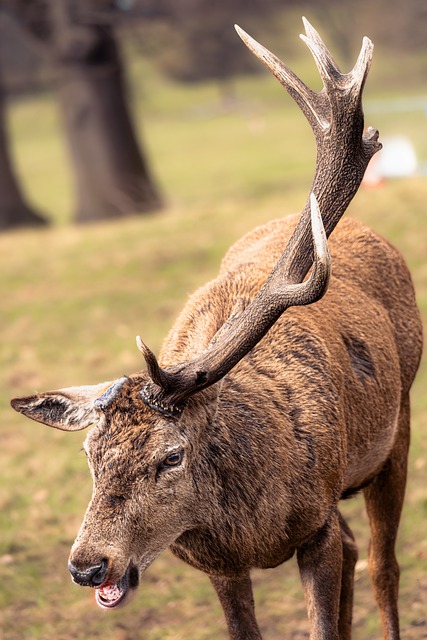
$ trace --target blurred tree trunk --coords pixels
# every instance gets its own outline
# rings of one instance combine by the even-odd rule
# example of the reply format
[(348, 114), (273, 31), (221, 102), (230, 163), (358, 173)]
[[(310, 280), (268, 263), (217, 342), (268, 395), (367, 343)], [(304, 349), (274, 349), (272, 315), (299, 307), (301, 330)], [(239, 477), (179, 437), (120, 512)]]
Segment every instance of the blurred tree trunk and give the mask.
[(126, 98), (123, 68), (113, 31), (109, 25), (83, 24), (75, 17), (76, 1), (72, 0), (50, 0), (49, 8), (53, 31), (53, 52), (58, 71), (58, 95), (75, 175), (77, 198), (76, 220), (82, 222), (115, 217), (138, 212), (143, 213), (155, 210), (162, 206), (161, 198), (140, 148), (132, 124)]
[(0, 79), (0, 230), (3, 230), (21, 226), (39, 226), (47, 224), (47, 221), (32, 209), (25, 201), (15, 176), (9, 151), (8, 140), (6, 126), (4, 96)]

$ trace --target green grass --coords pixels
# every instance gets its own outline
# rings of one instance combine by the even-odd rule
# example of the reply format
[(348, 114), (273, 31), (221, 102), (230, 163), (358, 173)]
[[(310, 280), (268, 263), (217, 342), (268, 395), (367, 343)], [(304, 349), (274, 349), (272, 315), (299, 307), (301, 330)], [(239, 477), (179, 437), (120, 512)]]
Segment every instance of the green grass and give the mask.
[[(81, 449), (82, 433), (64, 434), (27, 421), (9, 409), (9, 397), (39, 390), (103, 381), (138, 370), (142, 365), (133, 337), (139, 333), (156, 351), (189, 293), (215, 274), (226, 248), (251, 227), (302, 208), (309, 187), (314, 163), (314, 144), (307, 124), (278, 85), (265, 77), (240, 81), (236, 88), (237, 103), (231, 111), (221, 108), (214, 85), (184, 90), (155, 77), (156, 92), (136, 92), (136, 117), (169, 205), (162, 214), (82, 227), (68, 225), (72, 209), (71, 182), (54, 102), (48, 95), (14, 105), (10, 115), (14, 155), (29, 198), (56, 223), (50, 230), (14, 232), (0, 236), (1, 340), (0, 367), (1, 470), (0, 503), (0, 639), (62, 640), (96, 638), (160, 640), (210, 640), (227, 637), (222, 613), (206, 577), (164, 553), (148, 571), (130, 608), (105, 615), (94, 606), (93, 593), (71, 585), (67, 570), (67, 555), (91, 494), (91, 481)], [(399, 540), (399, 553), (402, 569), (401, 604), (403, 638), (425, 638), (426, 627), (415, 624), (425, 619), (427, 600), (426, 486), (427, 452), (427, 367), (425, 359), (413, 392), (413, 438), (407, 500)], [(359, 191), (348, 213), (365, 221), (400, 247), (411, 267), (423, 316), (427, 318), (427, 248), (426, 219), (427, 181), (423, 178), (393, 181), (374, 191)], [(307, 631), (306, 612), (294, 561), (277, 569), (253, 574), (259, 621), (266, 638), (301, 637)], [(366, 569), (361, 562), (357, 576), (354, 637), (358, 640), (373, 640), (381, 636)], [(414, 138), (424, 161), (427, 155), (424, 114), (398, 114), (394, 120), (380, 114), (367, 120), (387, 135), (403, 131)], [(360, 544), (361, 561), (365, 560), (369, 533), (361, 498), (349, 501), (344, 507)]]

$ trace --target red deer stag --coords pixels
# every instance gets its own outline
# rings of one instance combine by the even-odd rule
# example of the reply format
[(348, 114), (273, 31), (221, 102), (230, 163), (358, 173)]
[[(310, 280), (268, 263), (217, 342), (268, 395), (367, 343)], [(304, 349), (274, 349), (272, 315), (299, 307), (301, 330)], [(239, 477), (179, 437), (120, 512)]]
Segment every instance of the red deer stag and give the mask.
[(351, 530), (337, 509), (339, 500), (363, 489), (371, 530), (369, 567), (386, 639), (399, 639), (397, 595), (399, 570), (395, 555), (395, 543), (404, 494), (409, 440), (409, 392), (420, 358), (422, 333), (410, 275), (399, 252), (365, 226), (348, 219), (340, 223), (329, 242), (335, 270), (331, 279), (327, 240), (359, 186), (369, 160), (380, 147), (376, 129), (363, 130), (362, 91), (371, 61), (373, 44), (365, 37), (358, 61), (350, 74), (343, 76), (316, 31), (305, 21), (306, 36), (302, 36), (313, 55), (325, 87), (316, 94), (277, 58), (237, 27), (242, 40), (268, 67), (296, 101), (312, 127), (317, 143), (317, 165), (311, 193), (299, 220), (293, 217), (274, 221), (247, 234), (230, 249), (223, 261), (219, 276), (196, 292), (189, 300), (165, 342), (158, 360), (139, 337), (138, 345), (146, 361), (147, 371), (95, 386), (69, 388), (13, 400), (12, 407), (37, 421), (69, 432), (92, 426), (85, 443), (95, 490), (70, 555), (69, 568), (75, 583), (96, 588), (96, 603), (105, 608), (117, 607), (136, 586), (143, 572), (168, 546), (176, 556), (208, 574), (222, 603), (231, 639), (252, 640), (262, 638), (255, 618), (250, 569), (275, 567), (296, 553), (310, 620), (312, 640), (349, 640), (351, 633), (353, 582), (357, 550)]

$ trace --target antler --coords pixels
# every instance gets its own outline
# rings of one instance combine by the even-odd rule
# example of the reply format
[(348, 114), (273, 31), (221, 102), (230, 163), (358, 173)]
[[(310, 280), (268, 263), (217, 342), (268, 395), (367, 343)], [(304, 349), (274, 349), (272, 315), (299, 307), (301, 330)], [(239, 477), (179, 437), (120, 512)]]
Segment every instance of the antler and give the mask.
[[(311, 51), (325, 87), (318, 93), (311, 90), (281, 61), (237, 26), (236, 30), (249, 49), (269, 68), (298, 104), (311, 126), (315, 136), (317, 148), (316, 170), (310, 195), (290, 240), (266, 282), (252, 302), (240, 314), (235, 311), (205, 351), (195, 359), (162, 370), (154, 355), (139, 337), (137, 343), (144, 356), (151, 380), (141, 392), (147, 404), (170, 416), (179, 415), (190, 396), (215, 383), (230, 371), (259, 341), (285, 310), (291, 306), (310, 304), (320, 298), (326, 291), (330, 274), (330, 259), (326, 240), (340, 219), (358, 188), (370, 159), (381, 147), (377, 130), (370, 128), (363, 134), (362, 90), (371, 64), (373, 46), (369, 38), (364, 38), (357, 64), (349, 74), (342, 74), (318, 34), (303, 17), (307, 36), (301, 36)], [(314, 257), (313, 271), (309, 280), (303, 282)]]

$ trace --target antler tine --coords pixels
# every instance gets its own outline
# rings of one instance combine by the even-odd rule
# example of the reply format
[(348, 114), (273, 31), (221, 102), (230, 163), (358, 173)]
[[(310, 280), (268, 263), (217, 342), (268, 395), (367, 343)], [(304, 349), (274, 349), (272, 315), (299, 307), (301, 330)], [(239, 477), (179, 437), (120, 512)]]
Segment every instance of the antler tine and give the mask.
[(343, 76), (339, 68), (317, 31), (312, 26), (307, 19), (303, 17), (302, 19), (305, 27), (306, 35), (301, 34), (300, 37), (310, 49), (324, 84), (326, 88), (332, 86), (331, 77), (333, 78), (335, 82), (339, 81)]
[(363, 39), (360, 53), (357, 61), (351, 73), (351, 74), (355, 81), (355, 87), (358, 87), (360, 94), (361, 94), (363, 87), (370, 69), (373, 54), (374, 46), (371, 40), (366, 35)]
[(317, 200), (314, 194), (310, 193), (310, 202), (311, 231), (314, 257), (313, 270), (311, 276), (307, 281), (300, 283), (291, 283), (283, 279), (283, 272), (279, 261), (273, 270), (264, 286), (271, 292), (281, 297), (284, 307), (283, 311), (292, 306), (300, 306), (308, 304), (318, 300), (326, 293), (330, 280), (332, 263), (322, 218)]
[(332, 269), (332, 262), (327, 239), (327, 235), (324, 227), (321, 213), (315, 194), (311, 192), (310, 196), (311, 212), (311, 221), (314, 255), (314, 269), (322, 269), (322, 277), (318, 280), (320, 280), (324, 289), (320, 297), (322, 297), (328, 288)]
[(158, 363), (156, 356), (142, 340), (140, 336), (136, 336), (136, 343), (143, 356), (147, 366), (148, 373), (152, 381), (158, 386), (167, 391), (169, 387), (170, 380), (167, 374), (167, 371), (163, 370)]
[[(235, 25), (236, 31), (242, 40), (257, 58), (271, 71), (292, 97), (300, 108), (312, 126), (312, 121), (317, 109), (316, 103), (317, 99), (317, 94), (313, 91), (284, 63), (265, 47), (258, 42), (237, 25)], [(319, 123), (321, 127), (327, 125)]]
[(306, 305), (318, 300), (326, 293), (331, 275), (332, 267), (332, 262), (328, 247), (328, 243), (318, 203), (315, 194), (310, 193), (310, 208), (311, 230), (314, 260), (312, 273), (307, 282), (293, 283), (283, 278), (283, 269), (279, 260), (264, 286), (272, 294), (280, 296), (286, 306), (284, 312), (288, 307)]
[(304, 15), (303, 17), (302, 15), (302, 21), (304, 25), (306, 36), (310, 38), (312, 40), (320, 45), (324, 45), (322, 39), (317, 31), (311, 24)]

